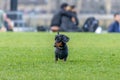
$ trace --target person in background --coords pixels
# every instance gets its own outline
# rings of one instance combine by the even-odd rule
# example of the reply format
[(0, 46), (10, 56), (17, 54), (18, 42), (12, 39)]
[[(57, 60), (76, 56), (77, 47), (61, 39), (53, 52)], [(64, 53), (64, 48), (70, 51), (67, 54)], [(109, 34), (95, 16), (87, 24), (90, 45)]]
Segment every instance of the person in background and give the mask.
[(0, 10), (0, 32), (6, 32), (6, 29), (4, 25), (4, 21), (6, 16), (6, 13), (2, 10)]
[(6, 16), (4, 21), (4, 25), (5, 25), (7, 31), (13, 31), (14, 25), (14, 23), (11, 19)]
[(67, 11), (74, 16), (71, 18), (67, 16), (64, 15), (63, 17), (62, 15), (61, 26), (62, 31), (69, 32), (77, 32), (81, 30), (78, 28), (79, 21), (77, 17), (77, 11), (76, 13), (75, 6), (73, 5), (71, 6), (67, 6), (66, 11)]
[[(74, 23), (74, 27), (73, 28), (74, 31), (78, 31), (78, 32), (81, 32), (81, 29), (78, 27), (79, 26), (79, 20), (77, 15), (76, 6), (74, 5), (71, 6), (71, 11), (75, 18), (71, 18), (74, 19), (72, 21)], [(74, 20), (75, 19), (75, 20)]]
[(120, 32), (120, 13), (115, 13), (114, 16), (114, 22), (111, 24), (110, 25), (108, 29), (108, 32)]
[(79, 20), (77, 16), (77, 12), (75, 8), (76, 8), (75, 5), (72, 5), (71, 7), (71, 11), (73, 14), (75, 18), (75, 21), (74, 19), (72, 20), (77, 27), (79, 24)]
[(53, 16), (51, 23), (51, 29), (53, 32), (62, 31), (61, 25), (62, 23), (62, 17), (65, 16), (69, 17), (71, 20), (73, 18), (74, 20), (74, 15), (68, 12), (67, 9), (69, 5), (67, 3), (63, 3), (61, 6), (60, 10)]

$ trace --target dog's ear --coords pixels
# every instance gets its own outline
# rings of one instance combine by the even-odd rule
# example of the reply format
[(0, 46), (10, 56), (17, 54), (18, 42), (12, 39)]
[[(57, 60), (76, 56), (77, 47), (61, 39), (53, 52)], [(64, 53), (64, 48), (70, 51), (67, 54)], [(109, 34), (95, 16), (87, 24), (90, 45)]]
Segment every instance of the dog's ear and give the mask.
[(64, 35), (63, 36), (63, 40), (61, 40), (65, 43), (69, 41), (69, 37), (68, 37)]

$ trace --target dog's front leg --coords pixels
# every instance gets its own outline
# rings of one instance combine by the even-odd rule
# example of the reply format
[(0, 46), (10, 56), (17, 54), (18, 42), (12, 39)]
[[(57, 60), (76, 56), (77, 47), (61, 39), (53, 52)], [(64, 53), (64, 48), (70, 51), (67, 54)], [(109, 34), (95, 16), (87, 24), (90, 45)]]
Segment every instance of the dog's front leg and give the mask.
[(65, 63), (67, 59), (68, 58), (64, 58)]
[(55, 58), (55, 64), (58, 60), (58, 58)]
[(58, 56), (56, 52), (55, 54), (55, 62), (59, 61), (58, 60)]

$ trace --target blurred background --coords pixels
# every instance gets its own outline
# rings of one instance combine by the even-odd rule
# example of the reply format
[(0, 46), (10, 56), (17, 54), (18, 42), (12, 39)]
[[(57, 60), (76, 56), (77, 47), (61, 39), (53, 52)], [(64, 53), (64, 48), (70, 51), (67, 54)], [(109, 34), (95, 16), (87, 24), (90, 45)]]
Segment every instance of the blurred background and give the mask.
[(20, 31), (21, 29), (18, 30), (18, 27), (24, 27), (24, 30), (29, 31), (36, 31), (37, 26), (44, 26), (49, 28), (51, 20), (52, 17), (55, 12), (59, 9), (61, 4), (64, 2), (66, 2), (73, 5), (76, 5), (76, 9), (78, 14), (78, 17), (80, 22), (79, 27), (81, 27), (84, 23), (87, 18), (93, 16), (99, 20), (100, 22), (100, 26), (105, 30), (107, 29), (108, 25), (112, 22), (113, 18), (113, 13), (118, 12), (120, 11), (120, 4), (119, 6), (120, 0), (0, 0), (0, 9), (4, 10), (11, 18), (15, 23), (15, 25), (16, 31)]

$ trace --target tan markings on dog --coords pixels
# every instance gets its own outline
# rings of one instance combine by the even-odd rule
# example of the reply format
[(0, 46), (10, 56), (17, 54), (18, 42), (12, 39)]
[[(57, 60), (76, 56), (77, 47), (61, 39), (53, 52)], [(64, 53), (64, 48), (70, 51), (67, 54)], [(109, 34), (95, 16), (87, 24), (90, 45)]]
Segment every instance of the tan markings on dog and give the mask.
[(60, 43), (56, 43), (57, 48), (58, 47), (62, 46), (62, 42), (58, 42)]

